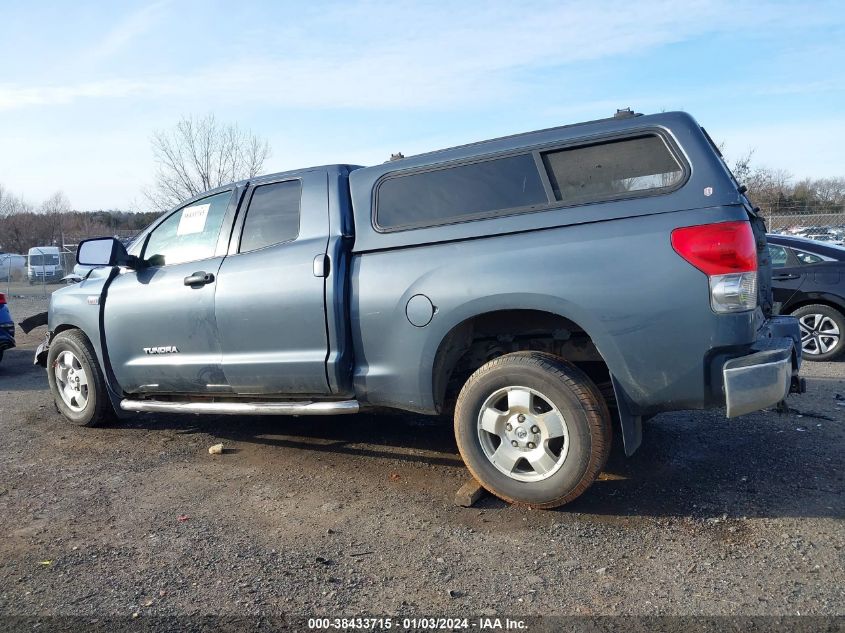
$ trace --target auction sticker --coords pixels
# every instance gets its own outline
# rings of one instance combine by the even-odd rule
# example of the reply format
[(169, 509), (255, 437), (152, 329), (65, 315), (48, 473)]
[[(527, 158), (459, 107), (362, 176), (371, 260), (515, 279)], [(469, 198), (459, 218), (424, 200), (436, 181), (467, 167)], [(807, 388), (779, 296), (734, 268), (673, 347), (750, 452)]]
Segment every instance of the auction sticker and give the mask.
[(209, 211), (210, 203), (187, 207), (183, 210), (177, 230), (177, 235), (180, 236), (203, 232)]

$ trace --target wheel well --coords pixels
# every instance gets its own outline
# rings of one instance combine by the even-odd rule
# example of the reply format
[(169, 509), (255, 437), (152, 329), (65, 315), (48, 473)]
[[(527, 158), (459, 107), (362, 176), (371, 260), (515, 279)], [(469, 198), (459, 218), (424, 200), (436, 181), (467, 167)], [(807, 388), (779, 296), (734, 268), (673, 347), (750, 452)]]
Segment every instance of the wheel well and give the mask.
[(820, 298), (812, 299), (808, 298), (790, 305), (786, 314), (790, 315), (802, 307), (813, 305), (823, 305), (831, 308), (845, 315), (845, 306), (840, 305), (835, 302), (825, 298)]
[(88, 339), (87, 334), (80, 328), (74, 325), (70, 324), (62, 324), (58, 326), (52, 332), (51, 340), (58, 334), (63, 332), (72, 330), (76, 330), (80, 332)]
[(562, 316), (545, 311), (520, 309), (495, 311), (477, 315), (457, 325), (446, 335), (438, 348), (433, 369), (433, 382), (435, 405), (438, 411), (451, 412), (458, 393), (471, 374), (487, 362), (505, 354), (518, 351), (542, 351), (555, 354), (575, 364), (598, 385), (609, 405), (613, 403), (613, 392), (608, 368), (588, 334), (576, 323)]

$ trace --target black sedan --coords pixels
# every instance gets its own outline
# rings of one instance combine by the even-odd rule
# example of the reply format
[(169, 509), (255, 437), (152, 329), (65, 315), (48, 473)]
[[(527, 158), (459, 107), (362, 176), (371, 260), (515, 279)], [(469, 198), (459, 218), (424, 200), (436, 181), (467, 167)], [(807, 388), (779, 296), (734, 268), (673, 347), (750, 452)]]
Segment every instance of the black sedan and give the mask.
[(775, 301), (781, 304), (780, 313), (797, 316), (801, 329), (803, 353), (806, 360), (820, 361), (833, 359), (845, 352), (842, 336), (845, 332), (845, 248), (831, 244), (793, 236), (767, 235), (768, 245), (773, 267), (772, 280)]

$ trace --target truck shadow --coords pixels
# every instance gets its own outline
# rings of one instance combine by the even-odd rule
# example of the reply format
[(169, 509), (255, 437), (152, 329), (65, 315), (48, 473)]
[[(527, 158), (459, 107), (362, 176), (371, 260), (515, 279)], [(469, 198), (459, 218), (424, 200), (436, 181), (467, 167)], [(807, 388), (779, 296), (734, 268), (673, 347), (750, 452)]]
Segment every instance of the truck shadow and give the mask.
[[(772, 412), (753, 414), (741, 420), (725, 420), (718, 412), (668, 413), (647, 424), (643, 445), (632, 457), (626, 458), (618, 441), (602, 476), (582, 497), (556, 512), (629, 517), (700, 517), (704, 518), (779, 517), (842, 517), (843, 460), (839, 425), (820, 419), (802, 418), (804, 426), (797, 426), (795, 416), (778, 417)], [(454, 479), (462, 466), (449, 419), (393, 414), (361, 414), (354, 416), (294, 418), (289, 419), (174, 416), (138, 416), (127, 424), (146, 429), (171, 429), (181, 433), (205, 432), (229, 442), (262, 445), (274, 449), (319, 452), (374, 460), (365, 470), (377, 469), (381, 460), (423, 463), (446, 467), (442, 477)], [(487, 510), (507, 510), (507, 504), (489, 496), (478, 503)]]

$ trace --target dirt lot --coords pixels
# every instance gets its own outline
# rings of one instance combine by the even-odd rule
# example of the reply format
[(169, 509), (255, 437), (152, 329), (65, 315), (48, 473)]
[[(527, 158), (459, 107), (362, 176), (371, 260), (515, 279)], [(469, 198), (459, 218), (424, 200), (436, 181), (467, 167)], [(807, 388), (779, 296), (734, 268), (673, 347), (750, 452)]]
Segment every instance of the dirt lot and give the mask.
[[(32, 351), (44, 332), (38, 329), (0, 362), (0, 614), (222, 614), (519, 615), (542, 614), (845, 614), (843, 466), (845, 363), (804, 364), (809, 393), (791, 399), (795, 414), (763, 412), (728, 422), (717, 411), (662, 415), (648, 425), (642, 449), (628, 460), (617, 451), (601, 480), (578, 501), (556, 512), (510, 507), (489, 496), (469, 510), (452, 505), (453, 492), (467, 479), (446, 421), (416, 416), (353, 416), (291, 419), (142, 416), (111, 428), (87, 429), (68, 426), (54, 410), (43, 370), (31, 365)], [(11, 308), (17, 320), (45, 308), (44, 299), (12, 298)], [(211, 457), (206, 449), (221, 441), (227, 453)]]

